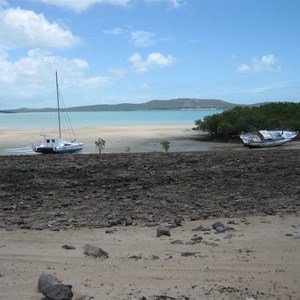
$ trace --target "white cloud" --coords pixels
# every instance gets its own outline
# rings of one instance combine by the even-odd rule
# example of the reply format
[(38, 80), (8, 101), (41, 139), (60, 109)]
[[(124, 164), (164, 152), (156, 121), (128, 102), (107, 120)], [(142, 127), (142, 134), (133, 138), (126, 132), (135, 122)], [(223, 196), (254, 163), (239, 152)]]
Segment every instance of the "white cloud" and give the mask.
[(272, 72), (276, 71), (275, 72), (280, 70), (280, 66), (277, 65), (277, 63), (278, 59), (272, 54), (268, 54), (270, 55), (263, 56), (259, 59), (254, 58), (253, 61), (253, 68), (255, 72), (272, 71)]
[(39, 1), (44, 3), (53, 5), (73, 10), (79, 13), (88, 9), (97, 4), (105, 4), (124, 7), (127, 7), (130, 1), (131, 0), (31, 0), (34, 1)]
[(277, 72), (281, 70), (281, 66), (277, 65), (278, 59), (272, 54), (268, 54), (270, 55), (265, 55), (259, 58), (253, 58), (251, 64), (242, 64), (238, 66), (237, 71), (242, 73), (257, 72)]
[(137, 31), (132, 31), (129, 26), (125, 26), (123, 27), (118, 27), (110, 29), (103, 30), (103, 34), (110, 35), (118, 36), (122, 35), (122, 37), (126, 38), (130, 42), (134, 44), (134, 46), (139, 47), (144, 47), (144, 48), (152, 46), (160, 42), (172, 40), (172, 38), (155, 38), (156, 34), (152, 32), (139, 30)]
[(132, 32), (131, 33), (131, 37), (130, 41), (134, 43), (136, 46), (141, 47), (147, 47), (151, 46), (155, 44), (155, 40), (153, 38), (155, 34), (151, 32), (141, 31), (134, 31)]
[[(79, 13), (89, 9), (90, 8), (95, 5), (100, 4), (105, 4), (117, 6), (122, 7), (126, 7), (130, 6), (130, 4), (136, 2), (133, 0), (30, 0), (33, 1), (39, 1), (47, 4), (54, 5), (65, 8), (73, 10)], [(173, 8), (177, 9), (184, 5), (186, 1), (182, 0), (144, 0), (145, 2), (152, 3), (156, 3), (163, 2), (167, 3)]]
[(245, 73), (246, 73), (251, 71), (251, 67), (245, 64), (242, 64), (238, 66), (238, 72)]
[(183, 4), (184, 6), (184, 1), (180, 0), (168, 0), (169, 3), (175, 8), (180, 8)]
[(107, 35), (120, 35), (124, 33), (124, 29), (119, 27), (116, 27), (116, 28), (105, 30), (103, 30), (103, 33)]
[(51, 23), (45, 18), (43, 14), (36, 14), (35, 12), (18, 8), (8, 8), (0, 11), (0, 44), (4, 47), (17, 47), (21, 46), (28, 47), (44, 47), (61, 49), (71, 47), (77, 43), (80, 40), (72, 34), (69, 30), (64, 29), (55, 22)]
[(88, 68), (87, 62), (81, 59), (69, 59), (64, 57), (54, 56), (45, 51), (38, 49), (32, 49), (28, 51), (27, 55), (14, 62), (7, 61), (7, 56), (3, 53), (0, 57), (0, 84), (6, 83), (15, 84), (29, 82), (33, 83), (32, 80), (36, 81), (40, 81), (47, 80), (53, 76), (54, 72), (59, 69), (62, 70), (70, 76), (75, 76), (82, 72)]
[(184, 5), (185, 3), (185, 1), (183, 0), (144, 0), (145, 2), (152, 3), (157, 3), (164, 2), (168, 3), (172, 7), (176, 9), (177, 9)]
[[(1, 93), (0, 106), (9, 108), (25, 106), (34, 107), (38, 107), (53, 106), (54, 84), (54, 78), (55, 71), (59, 71), (59, 76), (60, 86), (64, 92), (64, 98), (68, 98), (68, 104), (73, 105), (80, 99), (79, 95), (91, 96), (88, 100), (100, 94), (99, 89), (114, 83), (111, 77), (98, 75), (91, 77), (84, 75), (89, 68), (88, 64), (85, 60), (79, 59), (70, 59), (66, 57), (55, 56), (48, 52), (38, 49), (31, 49), (24, 56), (13, 62), (8, 60), (8, 57), (4, 51), (0, 51), (0, 87)], [(95, 94), (91, 94), (91, 91), (96, 91)], [(83, 86), (89, 88), (82, 89)]]
[(87, 87), (94, 86), (106, 86), (112, 83), (109, 77), (103, 76), (95, 76), (97, 77), (86, 78), (88, 79), (83, 79), (80, 83), (81, 86), (89, 86)]
[(163, 54), (154, 52), (150, 54), (149, 54), (147, 58), (143, 60), (140, 54), (136, 53), (134, 54), (130, 57), (128, 59), (133, 65), (133, 70), (138, 73), (142, 73), (147, 72), (150, 68), (157, 67), (165, 67), (170, 65), (174, 63), (174, 58), (170, 55), (164, 56)]

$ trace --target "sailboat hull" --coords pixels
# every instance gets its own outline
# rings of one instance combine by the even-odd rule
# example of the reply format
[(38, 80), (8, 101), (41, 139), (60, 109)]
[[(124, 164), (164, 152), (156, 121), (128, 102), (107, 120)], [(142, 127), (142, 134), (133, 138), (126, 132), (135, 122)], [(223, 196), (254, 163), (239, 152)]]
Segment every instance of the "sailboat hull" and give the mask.
[(54, 153), (59, 154), (68, 153), (72, 153), (77, 152), (83, 150), (83, 143), (72, 143), (68, 145), (62, 145), (53, 149)]
[(52, 154), (56, 152), (54, 152), (52, 147), (50, 148), (51, 147), (36, 146), (38, 147), (34, 147), (33, 150), (33, 151), (37, 153), (48, 154)]

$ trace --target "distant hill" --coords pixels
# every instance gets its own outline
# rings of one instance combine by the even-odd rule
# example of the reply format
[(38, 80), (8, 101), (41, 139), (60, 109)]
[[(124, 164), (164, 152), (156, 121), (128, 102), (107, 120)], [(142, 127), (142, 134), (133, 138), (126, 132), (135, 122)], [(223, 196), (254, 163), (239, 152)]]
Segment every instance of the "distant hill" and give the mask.
[[(183, 98), (177, 98), (179, 99), (161, 100), (154, 100), (144, 103), (140, 103), (136, 104), (130, 103), (115, 104), (115, 105), (104, 104), (85, 106), (70, 107), (62, 109), (62, 111), (74, 112), (77, 111), (119, 111), (142, 110), (166, 110), (189, 109), (229, 109), (237, 105), (222, 100), (214, 99), (205, 99)], [(2, 111), (3, 112), (11, 112), (15, 113), (20, 112), (47, 112), (56, 111), (56, 108), (44, 108), (38, 109), (22, 108), (17, 109)]]

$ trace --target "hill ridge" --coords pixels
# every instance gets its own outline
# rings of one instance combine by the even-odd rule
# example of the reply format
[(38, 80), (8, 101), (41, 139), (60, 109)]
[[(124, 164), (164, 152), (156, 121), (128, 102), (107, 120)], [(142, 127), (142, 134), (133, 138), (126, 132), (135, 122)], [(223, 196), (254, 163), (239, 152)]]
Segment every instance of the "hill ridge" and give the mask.
[[(60, 110), (69, 112), (76, 111), (119, 111), (142, 110), (161, 110), (184, 109), (228, 109), (237, 105), (235, 104), (217, 99), (209, 99), (187, 98), (174, 98), (176, 99), (162, 100), (153, 100), (143, 103), (131, 103), (109, 104), (98, 104), (94, 105), (76, 106), (63, 108)], [(2, 112), (47, 112), (56, 111), (56, 108), (18, 108), (20, 109), (2, 110)]]

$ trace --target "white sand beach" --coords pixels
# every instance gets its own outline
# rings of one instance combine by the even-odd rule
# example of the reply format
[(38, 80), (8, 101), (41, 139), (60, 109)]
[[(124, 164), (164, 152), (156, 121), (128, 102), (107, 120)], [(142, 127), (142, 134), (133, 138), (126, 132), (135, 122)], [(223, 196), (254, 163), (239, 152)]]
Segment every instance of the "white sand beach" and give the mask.
[[(183, 223), (181, 227), (171, 229), (171, 236), (156, 237), (156, 228), (132, 226), (128, 227), (113, 227), (108, 232), (106, 228), (98, 229), (62, 230), (58, 232), (50, 231), (19, 230), (11, 231), (0, 230), (0, 299), (42, 299), (42, 294), (37, 291), (38, 278), (42, 272), (52, 274), (65, 284), (73, 285), (74, 299), (183, 299), (299, 299), (300, 291), (299, 273), (300, 269), (300, 221), (297, 215), (250, 217), (242, 219), (211, 219)], [(110, 255), (107, 259), (95, 258), (84, 255), (83, 247), (86, 243), (100, 247)], [(216, 233), (211, 226), (216, 220), (235, 228), (234, 232)], [(197, 236), (202, 236), (202, 242), (193, 244), (191, 240)], [(61, 247), (66, 244), (74, 246), (75, 250), (67, 250)], [(193, 231), (201, 225), (205, 230)], [(181, 240), (178, 244), (171, 244), (176, 240)]]
[[(170, 152), (189, 151), (205, 151), (217, 148), (236, 147), (236, 144), (217, 143), (205, 142), (198, 139), (200, 133), (193, 130), (185, 125), (159, 125), (155, 126), (106, 126), (79, 128), (76, 129), (76, 140), (84, 143), (84, 151), (81, 153), (98, 153), (94, 143), (99, 137), (105, 140), (106, 144), (103, 153), (118, 153), (125, 152), (128, 147), (130, 152), (144, 152), (161, 151), (162, 147), (159, 142), (164, 139), (170, 140)], [(4, 130), (0, 132), (0, 154), (30, 154), (32, 151), (32, 145), (38, 145), (43, 138), (40, 134), (45, 134), (49, 136), (56, 136), (58, 131), (48, 132), (41, 132), (38, 130)], [(63, 132), (62, 136), (68, 136), (68, 132)]]
[[(103, 149), (103, 153), (121, 153), (129, 150), (131, 152), (157, 152), (162, 151), (161, 140), (166, 139), (171, 142), (169, 152), (203, 151), (244, 150), (248, 148), (243, 147), (242, 142), (234, 143), (224, 143), (205, 141), (200, 139), (201, 133), (185, 125), (154, 125), (150, 126), (104, 126), (80, 128), (75, 129), (77, 141), (84, 142), (84, 147), (83, 154), (92, 153), (98, 153), (94, 143), (99, 137), (106, 141), (105, 149)], [(40, 144), (43, 138), (41, 134), (52, 136), (57, 136), (57, 129), (50, 132), (42, 132), (39, 130), (2, 130), (0, 133), (0, 155), (19, 154), (34, 154), (32, 147)], [(293, 149), (300, 149), (300, 141), (294, 141), (285, 145), (280, 148)], [(66, 137), (68, 136), (68, 131), (61, 134)]]

